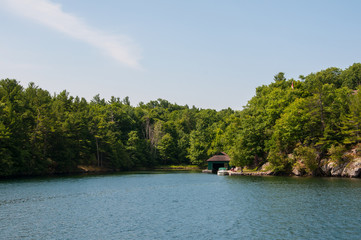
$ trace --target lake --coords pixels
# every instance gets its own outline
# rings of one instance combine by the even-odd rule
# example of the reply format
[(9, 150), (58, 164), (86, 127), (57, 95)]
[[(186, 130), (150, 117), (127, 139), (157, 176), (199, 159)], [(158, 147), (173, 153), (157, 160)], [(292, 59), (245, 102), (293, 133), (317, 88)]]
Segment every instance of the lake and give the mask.
[(0, 239), (360, 239), (361, 231), (361, 179), (321, 178), (226, 176), (188, 172), (137, 172), (125, 174), (8, 180), (0, 180)]

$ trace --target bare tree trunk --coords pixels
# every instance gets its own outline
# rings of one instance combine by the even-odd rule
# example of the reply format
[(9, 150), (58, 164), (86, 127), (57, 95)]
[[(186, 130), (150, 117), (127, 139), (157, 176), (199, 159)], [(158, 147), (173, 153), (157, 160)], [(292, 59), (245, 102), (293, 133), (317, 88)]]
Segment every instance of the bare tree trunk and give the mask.
[(146, 134), (146, 139), (149, 139), (150, 125), (150, 119), (148, 118), (146, 118), (146, 124), (145, 128)]
[(95, 137), (96, 141), (97, 155), (97, 165), (100, 166), (99, 150), (98, 140), (98, 139), (99, 138)]

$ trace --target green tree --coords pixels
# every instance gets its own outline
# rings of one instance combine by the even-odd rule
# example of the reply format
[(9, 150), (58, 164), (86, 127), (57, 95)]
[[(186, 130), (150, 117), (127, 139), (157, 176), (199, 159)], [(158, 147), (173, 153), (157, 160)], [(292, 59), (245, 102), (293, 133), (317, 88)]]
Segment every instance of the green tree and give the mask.
[(316, 149), (312, 147), (305, 146), (299, 145), (295, 150), (295, 156), (296, 158), (304, 163), (306, 168), (306, 172), (312, 174), (315, 172), (319, 165), (318, 155)]
[(158, 144), (157, 148), (159, 152), (159, 154), (163, 162), (163, 164), (176, 163), (177, 161), (177, 143), (169, 133), (166, 133), (161, 139)]
[(341, 126), (341, 133), (343, 134), (344, 138), (343, 143), (348, 145), (353, 144), (359, 143), (361, 140), (361, 95), (360, 90), (361, 88), (359, 87), (357, 92), (349, 97), (350, 100), (349, 105), (349, 112), (344, 112), (344, 113), (341, 118), (342, 123)]
[(346, 69), (341, 73), (340, 77), (342, 80), (342, 86), (348, 87), (350, 89), (356, 89), (360, 86), (361, 82), (361, 63), (354, 63), (353, 65)]

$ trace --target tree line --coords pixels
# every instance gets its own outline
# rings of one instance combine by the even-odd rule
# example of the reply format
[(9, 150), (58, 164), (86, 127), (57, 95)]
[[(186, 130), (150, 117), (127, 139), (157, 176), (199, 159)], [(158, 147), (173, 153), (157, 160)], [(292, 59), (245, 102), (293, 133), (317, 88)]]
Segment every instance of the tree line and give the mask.
[(344, 156), (340, 153), (359, 143), (361, 136), (361, 94), (358, 89), (361, 82), (361, 63), (356, 63), (346, 69), (331, 68), (294, 79), (286, 79), (284, 73), (278, 73), (270, 84), (258, 87), (255, 95), (241, 111), (235, 111), (229, 108), (219, 111), (179, 105), (160, 99), (146, 103), (141, 102), (135, 107), (131, 105), (128, 97), (121, 99), (116, 97), (106, 100), (97, 95), (90, 101), (83, 98), (70, 96), (66, 90), (54, 95), (30, 82), (26, 88), (14, 79), (0, 79), (0, 176), (29, 175), (72, 172), (79, 165), (88, 165), (101, 166), (116, 170), (125, 170), (169, 164), (196, 164), (203, 167), (207, 158), (221, 151), (225, 151), (231, 156), (233, 165), (257, 167), (268, 161), (274, 170), (280, 172), (287, 172), (298, 159), (303, 159), (307, 170), (314, 171), (319, 165), (320, 160), (326, 156)]

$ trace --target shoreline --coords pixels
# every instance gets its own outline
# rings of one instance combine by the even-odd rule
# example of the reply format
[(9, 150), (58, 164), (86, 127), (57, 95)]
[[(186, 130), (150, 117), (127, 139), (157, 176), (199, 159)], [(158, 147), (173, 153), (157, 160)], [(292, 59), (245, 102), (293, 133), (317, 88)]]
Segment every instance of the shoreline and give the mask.
[(46, 177), (59, 177), (70, 176), (93, 175), (100, 175), (115, 174), (128, 173), (140, 171), (150, 172), (153, 171), (175, 171), (173, 172), (180, 171), (197, 171), (201, 172), (201, 169), (198, 167), (188, 165), (184, 166), (180, 165), (173, 165), (157, 166), (152, 168), (146, 167), (140, 167), (132, 169), (123, 170), (117, 169), (87, 165), (78, 165), (77, 168), (67, 172), (53, 172), (38, 174), (21, 174), (5, 176), (0, 176), (0, 180), (24, 179), (28, 179)]
[[(0, 176), (0, 180), (26, 179), (38, 178), (47, 177), (58, 177), (90, 175), (100, 175), (129, 173), (141, 171), (147, 172), (158, 171), (170, 172), (193, 171), (201, 173), (208, 173), (196, 166), (191, 166), (171, 165), (159, 166), (152, 168), (142, 167), (129, 170), (125, 170), (113, 169), (103, 167), (93, 166), (89, 166), (79, 165), (74, 171), (64, 172), (55, 172), (44, 174), (28, 174), (8, 176)], [(273, 176), (296, 177), (303, 177), (342, 178), (361, 178), (361, 176), (353, 177), (337, 175), (338, 176), (326, 175), (311, 175), (307, 174), (303, 175), (297, 175), (293, 173), (275, 173), (272, 171), (240, 171), (234, 172), (228, 170), (229, 176)]]

